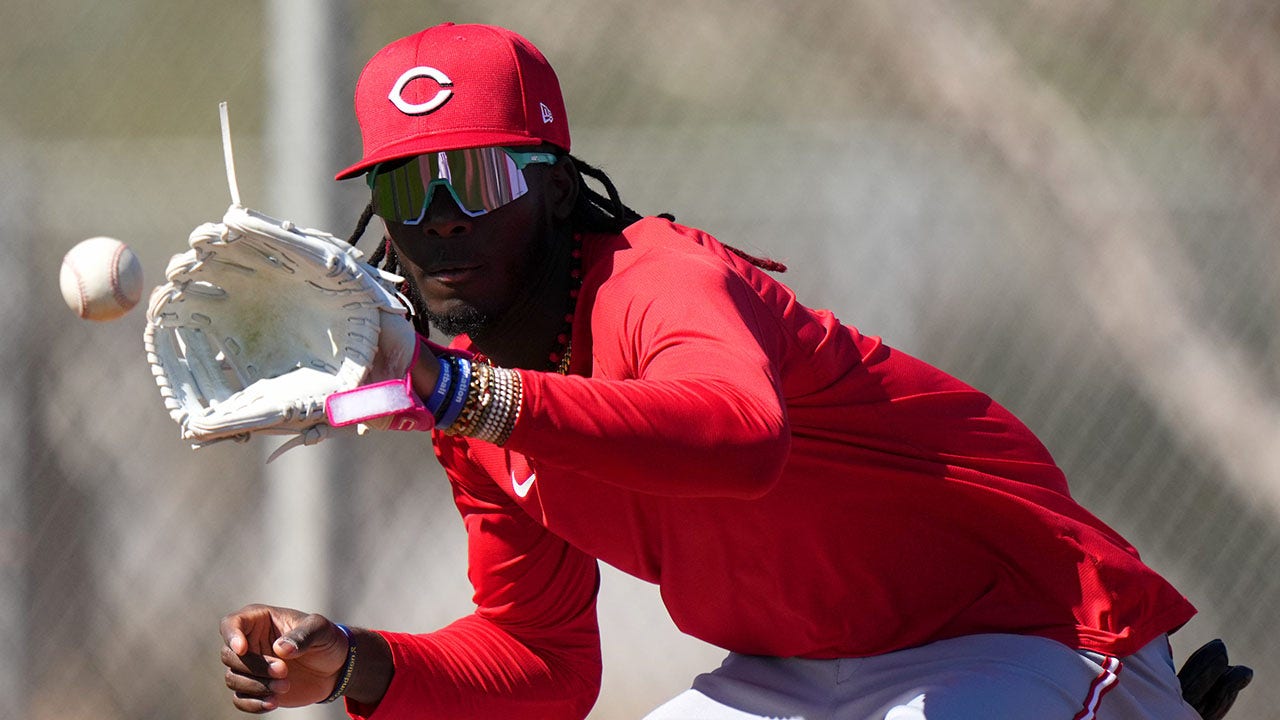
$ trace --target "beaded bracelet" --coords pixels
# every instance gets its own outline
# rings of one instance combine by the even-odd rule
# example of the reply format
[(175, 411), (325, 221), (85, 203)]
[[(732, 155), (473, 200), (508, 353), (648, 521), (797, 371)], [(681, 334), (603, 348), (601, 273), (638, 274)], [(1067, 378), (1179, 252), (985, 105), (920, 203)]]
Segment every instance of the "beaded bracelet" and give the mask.
[(341, 624), (335, 624), (347, 639), (348, 645), (346, 659), (340, 673), (339, 678), (332, 693), (326, 698), (319, 704), (331, 703), (342, 697), (345, 693), (353, 676), (357, 652), (353, 636), (349, 628)]
[(479, 422), (481, 413), (490, 402), (492, 398), (490, 391), (490, 379), (492, 375), (492, 367), (486, 364), (479, 364), (474, 367), (468, 392), (461, 412), (455, 424), (450, 428), (451, 434), (467, 436), (473, 436)]
[(504, 414), (502, 424), (497, 437), (492, 441), (498, 445), (504, 444), (514, 429), (520, 415), (523, 395), (521, 374), (513, 369), (505, 372), (509, 382), (509, 390), (511, 401), (509, 410)]
[(490, 380), (490, 400), (479, 414), (477, 425), (473, 433), (476, 438), (492, 442), (501, 427), (503, 416), (510, 403), (509, 381), (506, 374), (493, 370)]
[(464, 409), (455, 425), (446, 430), (447, 434), (467, 436), (499, 445), (504, 443), (514, 428), (522, 403), (522, 387), (519, 371), (478, 364), (472, 376)]
[(491, 401), (480, 414), (478, 425), (474, 433), (475, 438), (491, 442), (495, 442), (500, 435), (505, 418), (509, 415), (512, 403), (511, 381), (510, 376), (514, 374), (508, 371), (501, 371), (494, 369), (491, 376), (492, 396)]

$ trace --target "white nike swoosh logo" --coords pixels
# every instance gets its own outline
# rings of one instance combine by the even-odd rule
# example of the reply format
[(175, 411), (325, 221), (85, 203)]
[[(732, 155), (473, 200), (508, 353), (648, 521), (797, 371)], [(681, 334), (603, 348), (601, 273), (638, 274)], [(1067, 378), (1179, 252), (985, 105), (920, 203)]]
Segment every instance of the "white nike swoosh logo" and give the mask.
[(522, 482), (517, 482), (515, 478), (514, 471), (511, 475), (512, 485), (513, 489), (518, 497), (522, 498), (526, 497), (536, 479), (536, 473), (532, 473)]

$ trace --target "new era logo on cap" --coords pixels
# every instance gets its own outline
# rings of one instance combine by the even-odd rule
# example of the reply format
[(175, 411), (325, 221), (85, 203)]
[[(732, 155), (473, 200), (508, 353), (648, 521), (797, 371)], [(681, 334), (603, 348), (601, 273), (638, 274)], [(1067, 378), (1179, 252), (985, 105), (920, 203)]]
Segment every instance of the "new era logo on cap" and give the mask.
[(530, 146), (548, 143), (568, 152), (570, 140), (563, 100), (556, 75), (543, 55), (525, 37), (496, 26), (443, 24), (393, 42), (373, 56), (362, 71), (355, 93), (355, 109), (363, 140), (363, 156), (359, 162), (338, 174), (337, 179), (355, 177), (382, 162), (444, 150), (489, 146)]

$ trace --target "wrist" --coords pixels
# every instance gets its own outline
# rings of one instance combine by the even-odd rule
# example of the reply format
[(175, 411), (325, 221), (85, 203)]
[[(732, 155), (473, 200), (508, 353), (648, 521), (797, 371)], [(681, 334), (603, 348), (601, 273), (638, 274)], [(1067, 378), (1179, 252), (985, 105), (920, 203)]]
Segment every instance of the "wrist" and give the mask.
[(409, 370), (410, 387), (424, 402), (428, 400), (439, 382), (441, 369), (439, 362), (439, 354), (432, 352), (419, 352)]
[(343, 666), (339, 669), (333, 690), (329, 696), (319, 702), (323, 704), (334, 702), (346, 694), (357, 665), (358, 655), (358, 648), (351, 630), (344, 625), (335, 623), (335, 627), (340, 631), (347, 641), (347, 649), (346, 656)]
[(422, 340), (415, 345), (409, 366), (400, 377), (367, 384), (328, 395), (325, 400), (325, 417), (330, 426), (339, 427), (360, 423), (377, 429), (407, 431), (428, 431), (435, 425), (434, 410), (429, 399), (425, 405), (415, 375), (426, 356), (428, 364), (435, 365), (439, 364), (430, 353), (421, 353)]
[(384, 638), (375, 631), (359, 628), (349, 628), (353, 648), (358, 659), (351, 673), (343, 693), (347, 700), (370, 710), (378, 705), (387, 691), (394, 673), (394, 665), (389, 646)]

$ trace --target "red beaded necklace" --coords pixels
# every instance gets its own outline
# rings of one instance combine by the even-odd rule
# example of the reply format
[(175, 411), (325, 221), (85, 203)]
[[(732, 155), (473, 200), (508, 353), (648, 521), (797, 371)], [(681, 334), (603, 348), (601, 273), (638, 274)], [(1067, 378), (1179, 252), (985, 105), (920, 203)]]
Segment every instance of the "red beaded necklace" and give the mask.
[(552, 368), (561, 375), (567, 375), (572, 361), (572, 331), (577, 302), (582, 284), (582, 262), (581, 239), (575, 233), (571, 250), (570, 271), (570, 288), (568, 294), (567, 307), (561, 332), (556, 337), (557, 344), (548, 358)]

